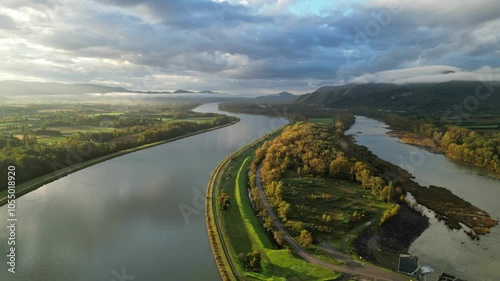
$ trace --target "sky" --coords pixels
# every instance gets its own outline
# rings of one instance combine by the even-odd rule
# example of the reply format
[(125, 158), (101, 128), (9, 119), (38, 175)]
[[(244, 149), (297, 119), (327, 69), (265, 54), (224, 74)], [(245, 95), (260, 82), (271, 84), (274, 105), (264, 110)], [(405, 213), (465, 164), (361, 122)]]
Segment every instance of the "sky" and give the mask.
[(299, 94), (313, 91), (321, 86), (371, 82), (390, 82), (401, 83), (427, 80), (492, 78), (500, 80), (500, 6), (497, 0), (418, 0), (319, 0), (315, 1), (291, 0), (45, 0), (2, 0), (0, 4), (0, 80), (51, 81), (71, 83), (80, 82), (123, 87), (138, 90), (173, 90), (178, 89), (207, 90), (243, 94), (277, 93), (285, 90)]

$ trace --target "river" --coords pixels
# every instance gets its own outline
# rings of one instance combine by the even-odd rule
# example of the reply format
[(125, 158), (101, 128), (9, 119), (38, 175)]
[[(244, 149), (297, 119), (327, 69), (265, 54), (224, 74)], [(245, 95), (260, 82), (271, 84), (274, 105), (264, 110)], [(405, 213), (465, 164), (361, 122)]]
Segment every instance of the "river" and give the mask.
[[(207, 182), (215, 167), (228, 155), (240, 147), (286, 123), (285, 119), (254, 115), (230, 114), (238, 117), (242, 120), (234, 125), (129, 154), (106, 161), (74, 173), (48, 184), (18, 199), (16, 209), (17, 215), (16, 255), (17, 261), (15, 274), (7, 272), (7, 205), (0, 207), (0, 281), (79, 281), (168, 280), (221, 280), (208, 241), (204, 213), (204, 199)], [(194, 110), (200, 112), (219, 112), (216, 104), (205, 104)]]
[[(425, 186), (434, 185), (446, 187), (459, 197), (486, 211), (495, 219), (500, 219), (500, 181), (484, 176), (478, 175), (478, 169), (465, 164), (457, 163), (440, 154), (434, 154), (418, 147), (402, 143), (387, 134), (390, 130), (385, 123), (369, 118), (361, 116), (356, 116), (356, 122), (345, 134), (353, 134), (356, 142), (368, 148), (375, 154), (385, 160), (397, 165), (410, 172), (418, 183)], [(428, 280), (435, 280), (441, 271), (457, 275), (457, 277), (471, 281), (500, 281), (500, 226), (491, 229), (491, 233), (481, 237), (479, 241), (472, 240), (462, 231), (450, 230), (442, 223), (431, 217), (430, 219), (431, 225), (410, 247), (409, 252), (419, 257), (420, 265), (429, 265), (436, 271), (428, 276)]]

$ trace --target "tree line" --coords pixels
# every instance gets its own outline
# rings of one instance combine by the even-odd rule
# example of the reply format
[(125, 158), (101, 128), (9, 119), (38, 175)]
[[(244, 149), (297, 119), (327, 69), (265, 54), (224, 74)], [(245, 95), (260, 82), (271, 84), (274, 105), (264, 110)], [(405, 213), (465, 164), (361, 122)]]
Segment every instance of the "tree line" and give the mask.
[[(0, 150), (0, 170), (6, 171), (8, 166), (15, 165), (19, 172), (16, 176), (17, 183), (19, 184), (41, 176), (59, 171), (61, 169), (92, 159), (125, 149), (131, 148), (184, 135), (190, 133), (211, 128), (229, 123), (235, 120), (233, 116), (217, 115), (212, 121), (199, 123), (186, 121), (180, 121), (156, 124), (150, 127), (143, 127), (139, 126), (121, 131), (100, 133), (82, 133), (51, 145), (32, 142), (24, 142), (12, 136), (0, 138), (0, 145), (4, 145)], [(142, 130), (138, 135), (136, 140), (132, 140), (120, 142), (112, 140), (117, 136), (137, 131)], [(0, 177), (0, 191), (7, 188), (7, 177)]]
[(469, 163), (492, 171), (500, 176), (500, 133), (478, 133), (469, 129), (453, 125), (438, 123), (412, 117), (407, 117), (391, 113), (375, 112), (367, 112), (370, 116), (381, 119), (389, 125), (394, 128), (418, 134), (432, 139), (436, 146), (443, 148), (447, 156), (451, 158)]

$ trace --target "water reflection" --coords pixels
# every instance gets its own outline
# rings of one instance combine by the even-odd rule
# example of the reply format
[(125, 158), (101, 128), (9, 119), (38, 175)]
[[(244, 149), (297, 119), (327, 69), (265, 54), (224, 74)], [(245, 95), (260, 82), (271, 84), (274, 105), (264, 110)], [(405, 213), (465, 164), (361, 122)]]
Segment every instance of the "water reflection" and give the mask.
[[(0, 272), (0, 280), (47, 281), (110, 280), (115, 277), (112, 272), (125, 272), (139, 280), (220, 280), (208, 241), (203, 210), (204, 193), (209, 176), (221, 160), (239, 147), (259, 137), (263, 132), (272, 130), (285, 123), (285, 119), (248, 115), (236, 115), (242, 119), (238, 124), (130, 154), (95, 165), (62, 178), (24, 196), (17, 203), (18, 228), (17, 237), (17, 254), (19, 258), (15, 275), (9, 273), (3, 268)], [(0, 263), (5, 265), (7, 250), (4, 246), (8, 234), (6, 227), (0, 227)], [(218, 112), (216, 104), (208, 104), (197, 108), (201, 112)], [(6, 205), (0, 208), (0, 224), (5, 225), (7, 212)], [(188, 206), (192, 209), (187, 222), (179, 206)]]

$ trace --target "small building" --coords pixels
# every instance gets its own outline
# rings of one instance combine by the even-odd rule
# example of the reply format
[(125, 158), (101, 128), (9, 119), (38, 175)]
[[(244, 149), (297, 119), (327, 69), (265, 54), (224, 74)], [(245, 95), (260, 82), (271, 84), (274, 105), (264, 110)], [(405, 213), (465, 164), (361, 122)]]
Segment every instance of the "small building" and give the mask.
[(399, 258), (398, 267), (398, 272), (403, 273), (409, 275), (413, 275), (418, 268), (419, 264), (418, 258), (419, 257), (406, 254), (400, 254)]

